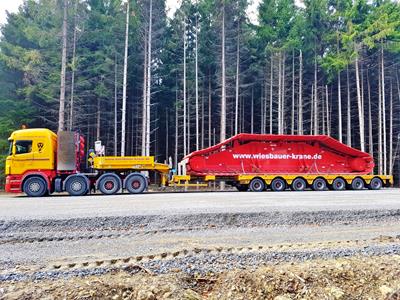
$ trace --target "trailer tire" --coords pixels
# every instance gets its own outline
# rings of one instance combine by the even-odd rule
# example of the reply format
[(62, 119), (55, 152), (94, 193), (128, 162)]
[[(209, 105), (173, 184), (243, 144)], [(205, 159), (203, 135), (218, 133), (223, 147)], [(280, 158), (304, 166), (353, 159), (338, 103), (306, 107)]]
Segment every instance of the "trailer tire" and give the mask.
[(245, 184), (238, 184), (240, 185), (236, 185), (237, 190), (241, 192), (245, 192), (248, 191), (249, 187), (249, 185)]
[(264, 181), (260, 178), (255, 178), (251, 180), (249, 187), (250, 190), (254, 192), (261, 192), (265, 190), (265, 185)]
[(48, 191), (47, 189), (47, 185), (45, 181), (42, 177), (38, 176), (33, 176), (26, 179), (23, 185), (23, 191), (30, 197), (41, 197), (45, 195)]
[(346, 182), (343, 178), (337, 177), (339, 178), (335, 178), (331, 185), (332, 189), (333, 190), (337, 191), (341, 191), (346, 189)]
[(291, 185), (292, 190), (297, 191), (304, 191), (306, 189), (307, 185), (306, 181), (302, 178), (298, 178), (294, 179)]
[(284, 179), (280, 178), (276, 178), (272, 180), (271, 185), (271, 189), (276, 192), (280, 192), (285, 190), (286, 188), (286, 181)]
[(315, 191), (322, 191), (326, 190), (327, 186), (326, 180), (322, 178), (317, 178), (313, 181), (312, 185), (312, 189)]
[(87, 193), (89, 189), (87, 178), (86, 178), (82, 175), (71, 175), (66, 179), (65, 186), (65, 190), (72, 196), (81, 196), (87, 194)]
[(97, 188), (99, 189), (102, 194), (108, 195), (112, 195), (118, 192), (121, 188), (121, 184), (120, 179), (116, 174), (112, 173), (107, 173), (100, 176), (100, 177), (97, 184)]
[(125, 184), (124, 184), (129, 193), (133, 194), (137, 194), (141, 193), (147, 188), (146, 179), (143, 175), (139, 174), (130, 174), (125, 180)]
[(358, 177), (356, 178), (354, 178), (351, 184), (352, 191), (353, 190), (363, 190), (365, 185), (364, 182), (364, 180)]
[(370, 182), (368, 185), (368, 189), (373, 190), (380, 190), (383, 186), (383, 182), (380, 178), (376, 177), (374, 177)]

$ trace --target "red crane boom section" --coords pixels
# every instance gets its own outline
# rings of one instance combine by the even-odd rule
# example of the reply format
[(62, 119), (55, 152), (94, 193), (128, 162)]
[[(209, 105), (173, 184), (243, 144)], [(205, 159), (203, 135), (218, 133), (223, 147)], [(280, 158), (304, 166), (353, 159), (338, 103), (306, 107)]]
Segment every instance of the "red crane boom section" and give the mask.
[(241, 174), (358, 174), (363, 175), (371, 173), (374, 167), (374, 162), (371, 155), (348, 146), (326, 135), (281, 135), (259, 134), (247, 134), (243, 133), (234, 136), (214, 146), (193, 152), (186, 156), (186, 174), (199, 176), (208, 175), (230, 176)]

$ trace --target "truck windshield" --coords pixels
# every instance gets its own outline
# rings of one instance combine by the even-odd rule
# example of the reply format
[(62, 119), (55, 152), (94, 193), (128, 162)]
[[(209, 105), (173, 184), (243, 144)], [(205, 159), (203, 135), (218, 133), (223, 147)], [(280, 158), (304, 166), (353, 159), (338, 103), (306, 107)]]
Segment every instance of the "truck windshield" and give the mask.
[(8, 155), (12, 155), (13, 145), (13, 140), (9, 140), (9, 148)]

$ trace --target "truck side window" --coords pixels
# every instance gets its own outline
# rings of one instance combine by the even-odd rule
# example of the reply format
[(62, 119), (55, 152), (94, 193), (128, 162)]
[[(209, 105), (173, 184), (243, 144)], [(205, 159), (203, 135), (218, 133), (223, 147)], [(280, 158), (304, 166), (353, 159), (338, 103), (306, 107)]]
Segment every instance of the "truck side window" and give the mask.
[(8, 155), (12, 155), (13, 147), (13, 140), (9, 140), (9, 150)]
[(19, 140), (21, 141), (16, 141), (15, 146), (16, 144), (16, 154), (23, 154), (32, 152), (32, 141), (26, 140)]

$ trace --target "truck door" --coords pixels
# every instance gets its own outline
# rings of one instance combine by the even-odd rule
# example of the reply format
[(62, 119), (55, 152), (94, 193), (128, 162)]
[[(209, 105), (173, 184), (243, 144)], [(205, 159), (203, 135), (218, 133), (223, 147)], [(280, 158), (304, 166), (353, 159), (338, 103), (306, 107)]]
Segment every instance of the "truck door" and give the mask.
[(26, 171), (32, 169), (32, 165), (34, 160), (32, 148), (32, 140), (16, 140), (15, 142), (13, 162), (11, 166), (11, 174), (17, 175), (22, 174)]

